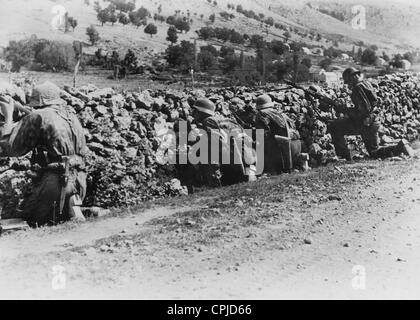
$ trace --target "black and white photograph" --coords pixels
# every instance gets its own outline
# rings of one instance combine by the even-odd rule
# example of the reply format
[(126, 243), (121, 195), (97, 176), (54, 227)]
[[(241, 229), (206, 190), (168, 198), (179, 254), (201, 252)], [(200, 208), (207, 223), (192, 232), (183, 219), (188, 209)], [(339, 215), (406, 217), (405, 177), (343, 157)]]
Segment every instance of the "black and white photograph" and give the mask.
[(165, 301), (166, 305), (156, 309), (156, 318), (259, 318), (258, 301), (299, 300), (420, 300), (420, 2), (415, 0), (0, 0), (0, 300), (134, 300)]

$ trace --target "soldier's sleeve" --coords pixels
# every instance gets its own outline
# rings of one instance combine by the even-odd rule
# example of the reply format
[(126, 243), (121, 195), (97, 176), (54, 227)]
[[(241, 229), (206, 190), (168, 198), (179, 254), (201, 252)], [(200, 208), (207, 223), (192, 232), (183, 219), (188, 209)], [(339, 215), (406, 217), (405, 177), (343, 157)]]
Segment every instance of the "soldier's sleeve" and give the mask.
[(41, 130), (42, 120), (38, 114), (32, 113), (27, 116), (17, 123), (12, 130), (10, 134), (3, 136), (0, 142), (2, 156), (19, 157), (25, 155), (36, 147), (39, 139)]
[(264, 116), (263, 114), (259, 113), (256, 118), (255, 125), (256, 129), (263, 129), (265, 137), (270, 136), (271, 134), (270, 122), (269, 118)]
[(359, 113), (357, 114), (362, 117), (368, 116), (371, 110), (372, 110), (372, 106), (362, 86), (360, 85), (359, 85), (354, 88), (352, 93), (352, 97), (351, 97), (356, 109), (355, 111)]

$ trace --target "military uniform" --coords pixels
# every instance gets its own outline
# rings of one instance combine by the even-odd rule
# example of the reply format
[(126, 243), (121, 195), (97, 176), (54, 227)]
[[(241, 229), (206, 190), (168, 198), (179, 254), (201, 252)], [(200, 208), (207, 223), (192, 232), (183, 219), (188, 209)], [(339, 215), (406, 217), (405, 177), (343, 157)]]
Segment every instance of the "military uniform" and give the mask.
[[(268, 95), (263, 95), (257, 98), (257, 110), (258, 110), (255, 121), (255, 129), (264, 129), (264, 173), (277, 174), (284, 172), (288, 172), (297, 164), (296, 157), (301, 152), (301, 145), (299, 132), (293, 128), (294, 125), (290, 118), (276, 110), (272, 101)], [(286, 144), (282, 146), (282, 143), (275, 137), (284, 137)], [(290, 138), (289, 142), (286, 141)]]
[[(221, 175), (221, 185), (230, 185), (240, 182), (244, 182), (248, 180), (248, 175), (254, 173), (250, 171), (255, 170), (256, 155), (252, 147), (252, 139), (248, 136), (240, 125), (233, 121), (220, 115), (216, 115), (205, 118), (199, 125), (200, 128), (208, 132), (209, 136), (215, 132), (220, 133), (225, 143), (220, 146), (219, 164)], [(235, 158), (234, 141), (239, 149), (240, 155), (236, 154), (241, 158), (241, 163), (234, 163)], [(229, 164), (222, 163), (223, 157), (223, 152), (228, 152), (231, 163)], [(211, 155), (211, 151), (210, 149), (209, 155)]]
[[(25, 198), (22, 205), (23, 217), (31, 226), (41, 225), (53, 222), (53, 223), (70, 219), (70, 207), (73, 196), (78, 196), (80, 200), (84, 199), (86, 192), (86, 171), (84, 165), (84, 158), (87, 152), (87, 148), (83, 129), (74, 111), (63, 105), (51, 105), (34, 111), (18, 122), (13, 124), (6, 134), (1, 137), (0, 144), (1, 152), (0, 156), (20, 157), (32, 151), (31, 165), (36, 174), (33, 178), (33, 184), (30, 192)], [(64, 182), (65, 166), (66, 160), (68, 164), (67, 178)]]
[[(240, 182), (251, 181), (255, 180), (256, 162), (256, 155), (255, 151), (252, 147), (252, 139), (248, 136), (240, 125), (233, 121), (215, 113), (215, 106), (209, 99), (200, 99), (195, 103), (194, 108), (195, 121), (197, 128), (206, 132), (208, 138), (209, 146), (206, 160), (208, 164), (198, 164), (201, 179), (205, 184), (213, 186), (230, 185)], [(211, 154), (216, 151), (212, 149), (212, 141), (218, 141), (219, 145), (217, 155)], [(229, 163), (224, 162), (229, 158)]]
[[(378, 100), (373, 86), (367, 80), (362, 80), (356, 82), (352, 89), (351, 97), (354, 107), (341, 106), (336, 107), (336, 111), (346, 114), (346, 118), (336, 120), (329, 124), (328, 130), (331, 134), (334, 146), (336, 150), (336, 154), (349, 160), (351, 159), (351, 155), (345, 140), (345, 135), (361, 135), (366, 148), (370, 156), (374, 158), (384, 158), (405, 153), (409, 154), (406, 141), (402, 141), (397, 145), (382, 147), (379, 146), (380, 141), (379, 132), (381, 125), (377, 115), (378, 112), (377, 105)], [(344, 72), (343, 77), (346, 83), (348, 77), (354, 74), (360, 74), (360, 72), (353, 68), (349, 68)]]

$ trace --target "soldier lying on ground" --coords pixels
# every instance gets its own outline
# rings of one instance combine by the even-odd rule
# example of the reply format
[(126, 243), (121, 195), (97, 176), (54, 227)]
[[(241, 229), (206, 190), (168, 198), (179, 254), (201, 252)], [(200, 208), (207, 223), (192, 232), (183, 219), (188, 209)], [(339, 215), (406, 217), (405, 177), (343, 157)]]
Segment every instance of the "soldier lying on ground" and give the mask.
[(328, 130), (331, 133), (336, 152), (338, 156), (351, 160), (351, 155), (345, 141), (345, 135), (361, 135), (369, 155), (373, 158), (385, 158), (399, 155), (403, 153), (407, 155), (411, 156), (413, 152), (406, 140), (402, 140), (396, 145), (381, 147), (379, 145), (379, 138), (380, 122), (377, 115), (378, 115), (377, 97), (373, 87), (367, 80), (363, 80), (361, 72), (354, 68), (349, 68), (344, 71), (343, 75), (344, 83), (347, 84), (352, 91), (351, 97), (354, 107), (350, 107), (343, 105), (334, 106), (337, 112), (345, 114), (345, 118), (339, 119), (330, 123)]
[[(256, 180), (255, 170), (256, 156), (255, 152), (252, 148), (252, 139), (246, 135), (244, 129), (238, 124), (222, 116), (215, 113), (216, 107), (213, 102), (207, 99), (199, 99), (193, 106), (193, 117), (198, 129), (203, 130), (207, 134), (209, 146), (209, 150), (207, 164), (201, 164), (194, 166), (195, 171), (197, 176), (212, 186), (229, 185), (241, 182)], [(220, 147), (216, 150), (211, 147), (212, 137), (217, 137), (213, 139), (220, 142)], [(223, 162), (224, 159), (229, 159), (228, 163)], [(212, 163), (211, 159), (218, 159)], [(219, 152), (216, 156), (212, 153)], [(190, 170), (189, 167), (184, 169)]]
[(5, 119), (1, 127), (0, 146), (0, 156), (20, 157), (32, 151), (31, 168), (36, 174), (32, 180), (33, 185), (30, 194), (26, 196), (22, 205), (22, 217), (32, 226), (36, 226), (60, 222), (73, 218), (84, 220), (83, 215), (78, 207), (83, 200), (86, 192), (86, 174), (84, 164), (84, 157), (87, 151), (86, 143), (83, 129), (74, 112), (65, 105), (64, 101), (60, 99), (60, 89), (51, 83), (45, 83), (34, 88), (30, 104), (35, 110), (27, 115), (21, 120), (14, 123), (12, 117), (14, 106), (12, 102), (4, 102), (0, 103)]

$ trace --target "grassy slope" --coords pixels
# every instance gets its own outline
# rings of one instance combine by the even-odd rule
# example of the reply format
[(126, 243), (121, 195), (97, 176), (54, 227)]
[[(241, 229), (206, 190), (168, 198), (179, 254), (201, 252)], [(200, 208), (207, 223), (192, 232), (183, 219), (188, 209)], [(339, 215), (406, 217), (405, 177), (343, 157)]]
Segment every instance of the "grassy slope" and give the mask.
[[(100, 45), (112, 49), (118, 49), (125, 52), (128, 47), (134, 47), (146, 57), (152, 50), (163, 51), (168, 44), (165, 39), (168, 25), (157, 23), (158, 29), (158, 34), (152, 38), (144, 33), (142, 28), (137, 29), (131, 25), (123, 26), (119, 24), (100, 26), (92, 6), (85, 5), (83, 0), (2, 0), (7, 10), (0, 10), (0, 46), (5, 46), (10, 39), (17, 39), (36, 34), (40, 37), (68, 41), (79, 40), (88, 41), (84, 31), (89, 24), (96, 24), (102, 38)], [(283, 0), (280, 5), (278, 1), (242, 0), (219, 0), (217, 7), (204, 0), (144, 0), (138, 1), (137, 6), (143, 5), (153, 13), (157, 12), (158, 4), (162, 4), (163, 15), (168, 16), (178, 9), (186, 13), (188, 8), (194, 21), (190, 32), (179, 36), (179, 40), (190, 40), (197, 35), (195, 31), (207, 24), (209, 15), (215, 11), (217, 17), (215, 26), (222, 26), (232, 28), (240, 32), (249, 34), (260, 33), (264, 30), (257, 21), (246, 18), (235, 11), (231, 11), (236, 17), (231, 21), (225, 21), (217, 14), (222, 11), (227, 11), (227, 4), (242, 5), (247, 11), (251, 9), (266, 16), (271, 16), (278, 22), (291, 26), (305, 25), (324, 34), (332, 32), (346, 36), (350, 40), (361, 40), (367, 43), (374, 43), (392, 48), (396, 43), (383, 35), (387, 34), (386, 23), (366, 31), (355, 31), (349, 25), (305, 7), (303, 1), (295, 1)], [(56, 5), (62, 5), (68, 10), (69, 14), (77, 19), (79, 24), (75, 31), (65, 34), (61, 31), (52, 30), (50, 23), (53, 16), (51, 9)], [(269, 28), (268, 39), (281, 36), (283, 32), (273, 28)], [(311, 44), (329, 45), (322, 41), (318, 43), (314, 42)], [(292, 40), (300, 40), (296, 35), (292, 35)], [(393, 35), (401, 34), (397, 28)], [(391, 19), (388, 10), (385, 17)], [(400, 14), (409, 14), (407, 9)], [(200, 19), (200, 14), (204, 14), (204, 20)], [(405, 36), (410, 37), (411, 33), (407, 32)], [(306, 37), (305, 42), (311, 42)], [(397, 16), (393, 21), (401, 17)]]

